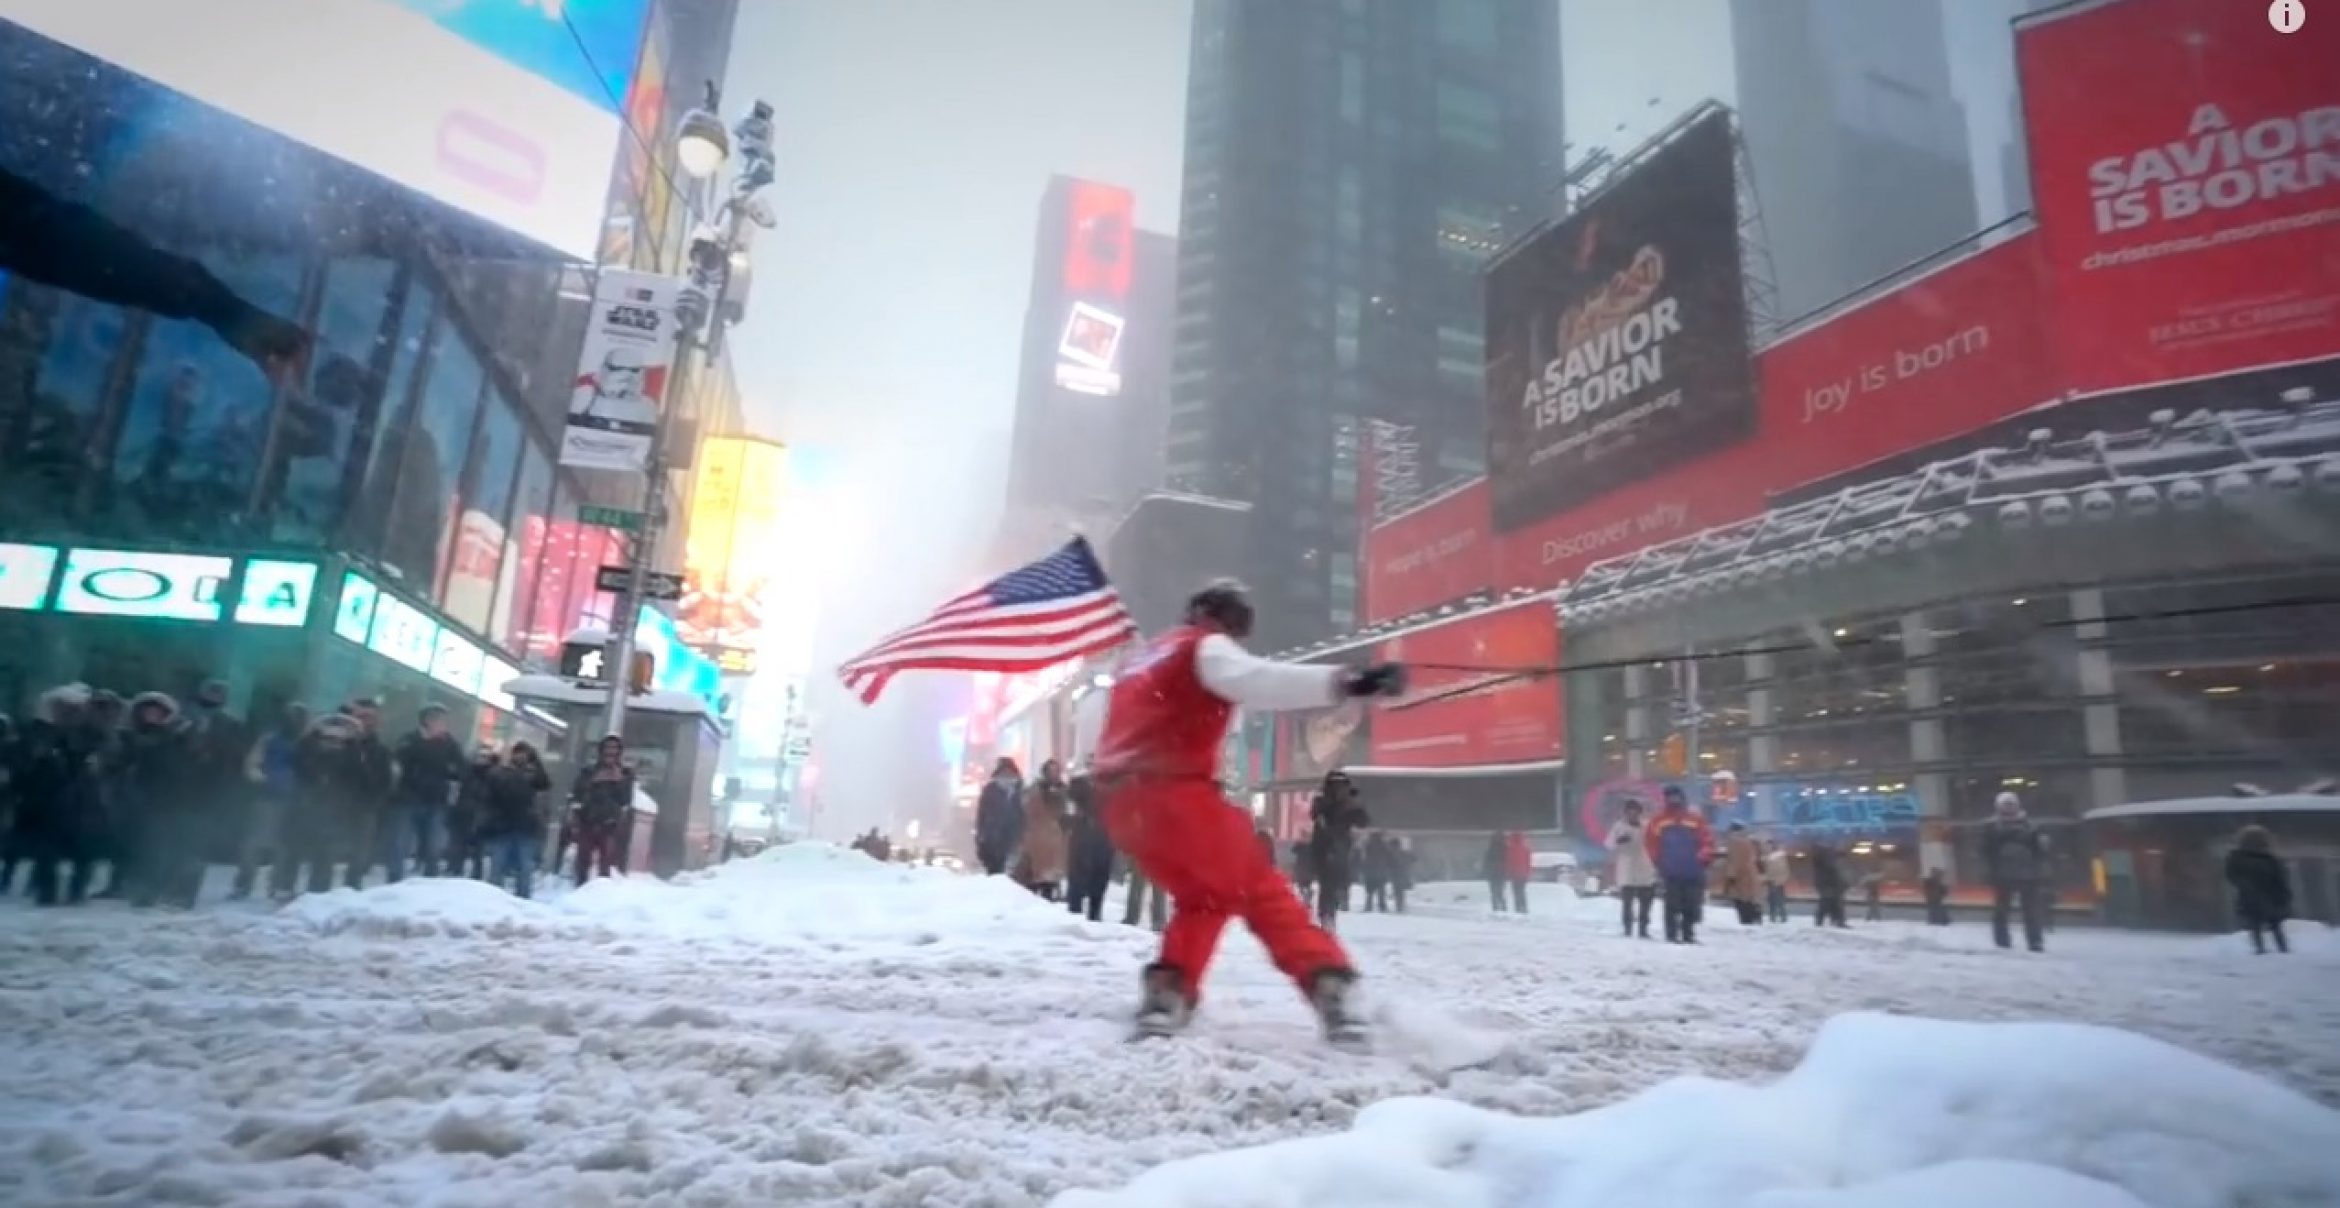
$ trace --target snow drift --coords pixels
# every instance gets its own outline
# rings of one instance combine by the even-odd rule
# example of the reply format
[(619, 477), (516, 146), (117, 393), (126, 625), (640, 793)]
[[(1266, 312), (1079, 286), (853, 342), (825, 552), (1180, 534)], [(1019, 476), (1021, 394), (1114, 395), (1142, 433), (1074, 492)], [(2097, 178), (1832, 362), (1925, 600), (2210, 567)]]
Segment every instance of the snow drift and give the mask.
[(1696, 1205), (1700, 1208), (2030, 1208), (2323, 1208), (2340, 1203), (2340, 1114), (2262, 1078), (2137, 1034), (2087, 1025), (2052, 1023), (1965, 1023), (1855, 1013), (1828, 1022), (1797, 1069), (1767, 1087), (1680, 1078), (1608, 1107), (1556, 1119), (1522, 1119), (1433, 1098), (1396, 1098), (1365, 1109), (1349, 1131), (1165, 1163), (1116, 1192), (1067, 1192), (1057, 1208), (1308, 1208), (1319, 1205), (1462, 1208), (1612, 1208), (1619, 1204)]
[(393, 885), (304, 896), (284, 906), (279, 916), (323, 934), (353, 933), (374, 936), (521, 936), (578, 933), (789, 944), (985, 945), (1005, 936), (1062, 936), (1128, 939), (1127, 929), (1088, 923), (1000, 878), (970, 877), (939, 869), (879, 863), (860, 853), (820, 843), (797, 843), (666, 881), (644, 875), (596, 879), (569, 894), (526, 902), (482, 882), (453, 878), (412, 879)]

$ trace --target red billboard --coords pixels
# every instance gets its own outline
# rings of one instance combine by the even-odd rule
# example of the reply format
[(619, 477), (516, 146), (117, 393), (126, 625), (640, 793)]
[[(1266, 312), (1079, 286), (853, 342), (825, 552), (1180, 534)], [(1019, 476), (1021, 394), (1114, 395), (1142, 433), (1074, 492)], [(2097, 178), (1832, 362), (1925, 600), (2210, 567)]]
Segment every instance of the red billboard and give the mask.
[(1767, 347), (1757, 358), (1761, 405), (1756, 471), (1765, 490), (1790, 488), (1983, 427), (2060, 395), (2041, 318), (2036, 239), (2029, 232), (1926, 269), (1889, 291)]
[(2041, 222), (2059, 361), (2076, 392), (2086, 394), (2340, 356), (2340, 67), (2340, 22), (2327, 13), (2287, 35), (2271, 27), (2267, 5), (2246, 0), (2123, 0), (2050, 12), (2018, 24), (2016, 45), (2036, 210)]
[(1495, 581), (1498, 587), (1550, 587), (1597, 563), (1758, 513), (1774, 494), (1981, 428), (2058, 397), (2061, 391), (2045, 333), (2035, 232), (2028, 231), (1930, 265), (1895, 287), (1768, 347), (1758, 355), (1759, 423), (1753, 439), (1601, 495), (1584, 504), (1502, 536), (1495, 544)]
[(1370, 529), (1364, 539), (1361, 620), (1368, 623), (1399, 617), (1455, 600), (1491, 586), (1493, 575), (1492, 521), (1487, 481), (1482, 477)]
[(1548, 602), (1533, 601), (1411, 631), (1381, 643), (1377, 658), (1413, 665), (1412, 695), (1419, 697), (1455, 691), (1455, 696), (1413, 708), (1377, 709), (1369, 735), (1369, 763), (1374, 766), (1428, 768), (1540, 762), (1562, 757), (1561, 678), (1556, 675), (1504, 679), (1501, 669), (1555, 666), (1560, 646), (1557, 621)]
[(1067, 297), (1114, 305), (1127, 301), (1134, 270), (1134, 195), (1126, 188), (1084, 180), (1069, 180), (1067, 204), (1067, 241), (1064, 265), (1064, 290)]

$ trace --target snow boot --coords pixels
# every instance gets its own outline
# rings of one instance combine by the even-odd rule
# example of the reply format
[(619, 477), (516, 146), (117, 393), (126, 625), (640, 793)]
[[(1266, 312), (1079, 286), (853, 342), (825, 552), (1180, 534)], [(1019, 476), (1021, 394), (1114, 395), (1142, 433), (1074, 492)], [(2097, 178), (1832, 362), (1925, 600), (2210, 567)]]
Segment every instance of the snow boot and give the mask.
[(1367, 1021), (1354, 1002), (1356, 975), (1348, 970), (1327, 970), (1315, 974), (1310, 983), (1309, 998), (1318, 1015), (1324, 1038), (1335, 1048), (1357, 1052), (1366, 1051), (1371, 1046)]
[(1182, 973), (1174, 967), (1161, 964), (1147, 966), (1143, 978), (1143, 992), (1132, 1039), (1168, 1038), (1182, 1032), (1192, 1017), (1192, 1002), (1186, 991)]

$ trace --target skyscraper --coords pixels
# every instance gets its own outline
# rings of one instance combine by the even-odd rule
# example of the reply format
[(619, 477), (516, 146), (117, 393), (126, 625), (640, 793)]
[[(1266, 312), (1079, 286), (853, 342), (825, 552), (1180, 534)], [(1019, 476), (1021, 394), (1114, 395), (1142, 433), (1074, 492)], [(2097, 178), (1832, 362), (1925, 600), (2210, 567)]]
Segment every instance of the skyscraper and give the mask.
[(1953, 97), (1940, 0), (1733, 0), (1731, 10), (1737, 100), (1778, 288), (1780, 318), (1793, 320), (1972, 233), (1978, 221), (1964, 107)]
[(1558, 16), (1554, 0), (1444, 0), (1403, 4), (1345, 0), (1196, 0), (1191, 54), (1167, 468), (1171, 488), (1253, 503), (1242, 566), (1260, 608), (1260, 641), (1270, 649), (1337, 631), (1355, 622), (1358, 439), (1373, 419), (1409, 426), (1419, 447), (1424, 485), (1481, 468), (1484, 457), (1480, 267), (1488, 255), (1541, 218), (1561, 170)]
[(1058, 175), (1050, 180), (1043, 197), (1034, 242), (1034, 268), (1026, 318), (999, 561), (1025, 560), (1062, 541), (1072, 528), (1100, 534), (1161, 481), (1176, 262), (1176, 240), (1134, 228), (1134, 199), (1125, 188)]

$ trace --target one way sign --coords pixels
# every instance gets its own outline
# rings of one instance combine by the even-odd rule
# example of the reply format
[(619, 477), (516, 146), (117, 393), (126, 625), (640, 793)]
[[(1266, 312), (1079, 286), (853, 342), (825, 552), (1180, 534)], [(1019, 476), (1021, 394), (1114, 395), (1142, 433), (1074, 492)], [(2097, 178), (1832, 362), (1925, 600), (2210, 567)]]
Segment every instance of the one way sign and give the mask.
[[(662, 572), (650, 572), (645, 575), (645, 596), (649, 599), (667, 601), (679, 600), (684, 592), (682, 575)], [(597, 569), (596, 590), (604, 592), (620, 593), (626, 589), (631, 571), (624, 566), (602, 566)]]

